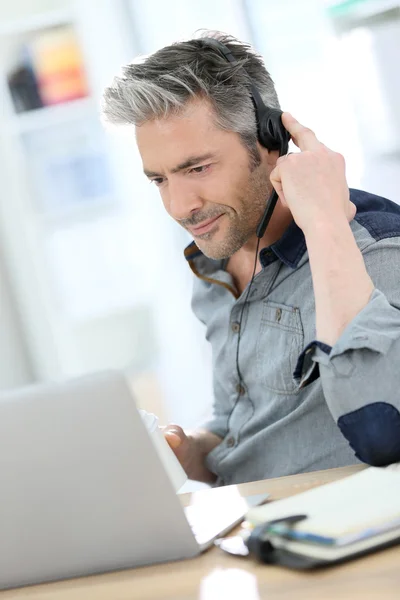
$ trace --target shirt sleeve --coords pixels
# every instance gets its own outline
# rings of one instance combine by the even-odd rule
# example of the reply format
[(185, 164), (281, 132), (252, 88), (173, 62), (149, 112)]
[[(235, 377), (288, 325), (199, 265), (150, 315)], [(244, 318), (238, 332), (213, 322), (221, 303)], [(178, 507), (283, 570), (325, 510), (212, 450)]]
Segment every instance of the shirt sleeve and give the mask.
[(365, 263), (375, 287), (367, 305), (348, 325), (333, 347), (314, 341), (303, 351), (294, 375), (302, 388), (320, 376), (324, 395), (328, 406), (342, 433), (355, 451), (357, 458), (369, 464), (380, 466), (400, 461), (400, 239), (376, 242), (364, 254)]

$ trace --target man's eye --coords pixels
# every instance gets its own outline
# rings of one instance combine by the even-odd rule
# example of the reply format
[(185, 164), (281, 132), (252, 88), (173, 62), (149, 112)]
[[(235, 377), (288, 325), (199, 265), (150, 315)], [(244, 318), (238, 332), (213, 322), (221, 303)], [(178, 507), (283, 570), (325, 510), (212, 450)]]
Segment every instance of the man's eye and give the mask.
[(155, 178), (150, 180), (150, 183), (154, 183), (156, 186), (160, 186), (163, 183), (164, 179), (162, 178)]
[(209, 169), (210, 165), (203, 165), (201, 166), (191, 168), (189, 172), (199, 173), (203, 173)]

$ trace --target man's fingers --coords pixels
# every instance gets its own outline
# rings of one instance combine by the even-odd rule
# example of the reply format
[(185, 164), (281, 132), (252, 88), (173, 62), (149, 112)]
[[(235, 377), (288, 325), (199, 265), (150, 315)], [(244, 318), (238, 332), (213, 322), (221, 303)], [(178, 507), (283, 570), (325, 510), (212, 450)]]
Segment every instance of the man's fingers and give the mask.
[(182, 444), (186, 437), (185, 433), (179, 425), (171, 424), (160, 428), (163, 433), (165, 438), (172, 449), (178, 448)]
[(277, 166), (281, 164), (285, 159), (286, 161), (287, 155), (282, 155), (284, 156), (281, 156), (277, 159), (276, 164)]
[[(282, 183), (281, 179), (279, 166), (278, 162), (282, 160), (278, 158), (277, 165), (272, 171), (270, 174), (270, 181), (272, 185), (277, 193), (281, 201), (284, 206), (287, 206), (286, 200), (283, 191)], [(286, 155), (285, 157), (281, 157), (282, 159), (286, 158)]]
[(164, 431), (164, 435), (166, 440), (171, 448), (171, 449), (175, 449), (179, 447), (181, 445), (182, 441), (180, 437), (175, 433), (171, 431)]
[(347, 213), (348, 221), (351, 222), (354, 218), (357, 212), (357, 208), (355, 204), (354, 203), (350, 201)]
[(311, 151), (319, 149), (322, 145), (312, 130), (303, 126), (288, 112), (284, 112), (282, 115), (282, 122), (285, 128), (291, 135), (293, 141), (301, 151)]

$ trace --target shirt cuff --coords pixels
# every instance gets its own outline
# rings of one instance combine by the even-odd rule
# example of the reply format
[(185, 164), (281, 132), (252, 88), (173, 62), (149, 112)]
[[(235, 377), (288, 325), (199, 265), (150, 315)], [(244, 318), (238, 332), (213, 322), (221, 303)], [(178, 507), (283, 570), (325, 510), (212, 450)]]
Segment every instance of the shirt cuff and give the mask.
[(315, 340), (308, 344), (299, 357), (293, 376), (298, 384), (300, 389), (315, 381), (319, 376), (319, 364), (313, 360), (317, 350), (328, 356), (332, 350), (331, 346), (319, 341)]
[(389, 303), (385, 295), (375, 288), (368, 303), (347, 326), (333, 347), (318, 341), (311, 342), (303, 351), (299, 358), (293, 375), (300, 388), (304, 387), (319, 377), (319, 364), (331, 365), (336, 375), (341, 376), (349, 376), (353, 371), (354, 363), (351, 359), (349, 351), (365, 349), (383, 354), (387, 353), (393, 341), (400, 337), (400, 311)]
[(366, 349), (377, 352), (382, 354), (386, 354), (393, 341), (400, 337), (400, 311), (391, 305), (384, 294), (375, 288), (368, 303), (347, 326), (333, 347), (330, 356), (331, 360), (351, 350)]

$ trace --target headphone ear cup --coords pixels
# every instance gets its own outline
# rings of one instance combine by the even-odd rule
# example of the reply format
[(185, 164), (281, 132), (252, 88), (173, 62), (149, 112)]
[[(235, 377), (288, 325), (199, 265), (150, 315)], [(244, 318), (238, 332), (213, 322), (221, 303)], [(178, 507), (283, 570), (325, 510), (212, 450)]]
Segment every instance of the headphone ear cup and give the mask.
[(288, 144), (290, 139), (290, 135), (284, 127), (281, 118), (282, 112), (278, 110), (266, 108), (260, 117), (258, 123), (258, 135), (260, 143), (270, 151), (279, 151), (280, 155), (286, 154), (288, 150)]

